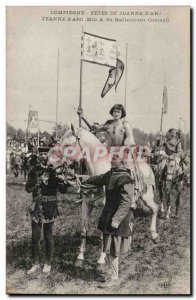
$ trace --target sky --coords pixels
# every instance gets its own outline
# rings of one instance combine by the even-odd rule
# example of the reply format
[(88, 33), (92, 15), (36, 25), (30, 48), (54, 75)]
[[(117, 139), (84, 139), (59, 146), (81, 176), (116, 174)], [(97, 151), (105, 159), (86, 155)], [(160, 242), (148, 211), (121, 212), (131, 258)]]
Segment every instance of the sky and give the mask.
[[(56, 115), (57, 81), (57, 54), (59, 49), (58, 121), (63, 124), (68, 121), (72, 122), (77, 128), (78, 124), (77, 108), (79, 103), (80, 85), (80, 67), (81, 37), (82, 25), (83, 31), (117, 40), (121, 60), (126, 63), (126, 43), (128, 48), (127, 55), (127, 66), (126, 104), (127, 118), (133, 128), (138, 128), (146, 132), (159, 132), (160, 125), (163, 89), (165, 83), (168, 90), (168, 113), (163, 116), (163, 132), (173, 127), (179, 128), (179, 117), (185, 119), (188, 131), (190, 124), (190, 75), (189, 54), (190, 50), (189, 27), (189, 7), (150, 7), (146, 8), (136, 7), (98, 7), (68, 7), (8, 7), (7, 12), (7, 44), (6, 48), (7, 58), (7, 82), (6, 86), (7, 122), (18, 128), (26, 129), (29, 109), (38, 110), (40, 120), (55, 121)], [(108, 75), (109, 67), (84, 62), (82, 73), (82, 104), (85, 117), (91, 121), (102, 123), (111, 118), (109, 114), (110, 108), (117, 103), (125, 104), (125, 72), (115, 92), (114, 87), (102, 100), (101, 93)], [(68, 11), (87, 11), (82, 21), (42, 21), (43, 17), (74, 17), (74, 15), (60, 14), (51, 14), (51, 12)], [(117, 18), (137, 19), (141, 21), (121, 22), (114, 22), (114, 16), (109, 15), (111, 11), (117, 11)], [(40, 122), (40, 129), (50, 131), (53, 123)], [(168, 19), (170, 22), (141, 22), (142, 18), (160, 20)], [(98, 18), (102, 17), (103, 21), (86, 21), (87, 17)], [(143, 13), (139, 16), (133, 15), (120, 15), (121, 11), (128, 13)], [(91, 12), (99, 13), (103, 12), (108, 14), (103, 16), (91, 15)], [(158, 11), (158, 16), (143, 15)], [(184, 130), (184, 121), (180, 122)], [(106, 21), (109, 16), (113, 21)]]

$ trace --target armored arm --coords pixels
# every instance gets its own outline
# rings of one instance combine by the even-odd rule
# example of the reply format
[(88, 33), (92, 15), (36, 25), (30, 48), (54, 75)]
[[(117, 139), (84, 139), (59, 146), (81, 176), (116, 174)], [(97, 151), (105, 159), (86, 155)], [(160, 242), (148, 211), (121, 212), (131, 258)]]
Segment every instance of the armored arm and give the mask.
[(125, 121), (124, 122), (125, 136), (124, 145), (135, 145), (135, 139), (134, 141), (133, 131), (131, 125), (130, 126), (129, 122)]
[(93, 124), (86, 119), (83, 114), (83, 109), (80, 107), (78, 107), (77, 113), (80, 117), (85, 123), (89, 128), (91, 131), (93, 127)]

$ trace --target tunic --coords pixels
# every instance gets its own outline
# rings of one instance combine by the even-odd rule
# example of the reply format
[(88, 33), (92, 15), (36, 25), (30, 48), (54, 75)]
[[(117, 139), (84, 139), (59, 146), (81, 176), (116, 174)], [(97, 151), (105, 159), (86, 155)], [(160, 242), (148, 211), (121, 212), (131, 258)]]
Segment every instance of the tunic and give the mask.
[[(112, 169), (110, 171), (102, 175), (90, 177), (86, 182), (87, 183), (94, 184), (99, 186), (106, 185), (106, 202), (100, 218), (98, 224), (98, 229), (103, 232), (104, 240), (104, 249), (107, 253), (112, 251), (111, 255), (112, 254), (116, 255), (120, 254), (124, 254), (126, 248), (128, 251), (128, 238), (132, 233), (131, 227), (131, 223), (133, 219), (133, 210), (131, 209), (132, 201), (134, 193), (134, 179), (133, 175), (129, 169), (123, 167)], [(118, 228), (111, 227), (112, 220), (113, 221), (119, 224)], [(119, 236), (122, 239), (118, 239)]]
[(65, 183), (57, 177), (54, 169), (50, 168), (44, 168), (40, 165), (36, 165), (30, 170), (26, 184), (26, 190), (28, 193), (32, 193), (32, 197), (31, 214), (32, 220), (37, 223), (39, 222), (48, 223), (53, 222), (54, 220), (59, 214), (57, 202), (57, 193), (58, 191), (65, 195), (67, 189)]
[[(123, 167), (115, 169), (112, 169), (108, 172), (102, 175), (90, 177), (85, 183), (94, 184), (100, 186), (106, 185), (106, 202), (100, 218), (98, 225), (98, 229), (105, 233), (127, 237), (131, 235), (129, 224), (131, 213), (130, 213), (134, 188), (134, 178), (129, 169)], [(118, 229), (112, 228), (111, 225), (112, 220), (118, 223), (119, 225)]]

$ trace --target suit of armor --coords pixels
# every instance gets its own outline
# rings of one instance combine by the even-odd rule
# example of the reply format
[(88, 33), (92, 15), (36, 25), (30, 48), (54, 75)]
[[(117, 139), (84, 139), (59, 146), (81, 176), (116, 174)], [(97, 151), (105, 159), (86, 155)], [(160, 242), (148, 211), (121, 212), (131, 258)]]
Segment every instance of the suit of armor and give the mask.
[(109, 147), (110, 146), (116, 146), (131, 145), (135, 145), (134, 137), (133, 136), (133, 132), (131, 126), (128, 121), (124, 121), (120, 120), (117, 121), (113, 120), (107, 120), (105, 124), (94, 127), (92, 128), (96, 131), (106, 131), (109, 137), (110, 143)]

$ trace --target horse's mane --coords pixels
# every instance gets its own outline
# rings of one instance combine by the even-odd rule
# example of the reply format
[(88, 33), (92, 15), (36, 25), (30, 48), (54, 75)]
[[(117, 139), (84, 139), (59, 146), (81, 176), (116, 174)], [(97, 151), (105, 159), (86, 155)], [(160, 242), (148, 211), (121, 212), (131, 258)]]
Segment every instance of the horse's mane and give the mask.
[[(79, 128), (76, 132), (72, 127), (72, 129), (68, 128), (61, 140), (60, 146), (61, 145), (70, 145), (75, 142), (75, 138), (77, 138), (81, 150), (86, 147), (90, 147), (89, 148), (90, 153), (92, 151), (93, 155), (94, 155), (96, 147), (105, 148), (106, 148), (99, 140), (94, 134), (83, 128)], [(92, 160), (91, 162), (87, 161), (86, 163), (89, 173), (93, 175), (99, 175), (105, 173), (110, 170), (111, 166), (110, 162), (107, 160), (107, 156), (103, 156), (105, 157), (98, 158), (97, 161)]]
[(83, 144), (84, 142), (84, 146), (89, 146), (87, 145), (95, 146), (99, 146), (104, 147), (104, 146), (94, 134), (87, 130), (83, 128), (79, 128), (78, 131), (78, 137)]

